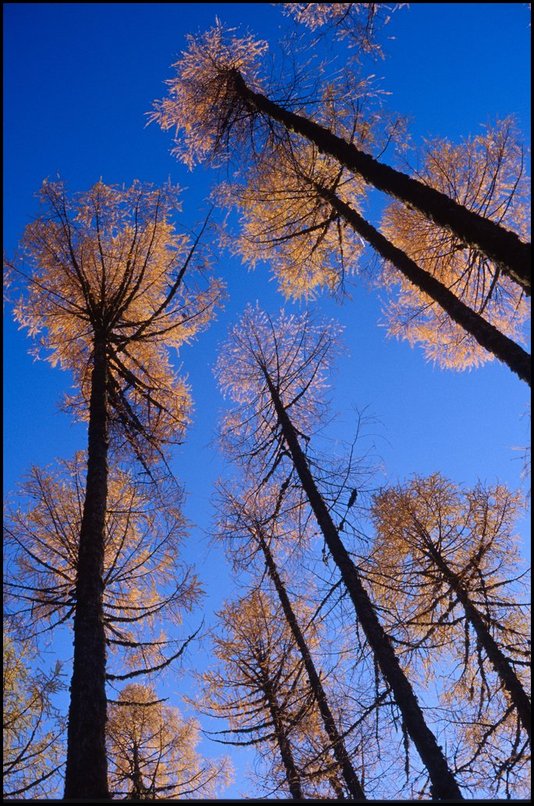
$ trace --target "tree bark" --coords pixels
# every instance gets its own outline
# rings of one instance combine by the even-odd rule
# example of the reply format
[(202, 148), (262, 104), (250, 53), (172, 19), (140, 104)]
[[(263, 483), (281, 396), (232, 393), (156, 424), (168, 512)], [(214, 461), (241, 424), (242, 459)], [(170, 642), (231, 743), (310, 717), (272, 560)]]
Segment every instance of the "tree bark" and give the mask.
[(107, 706), (105, 685), (106, 651), (103, 608), (103, 582), (104, 536), (108, 480), (108, 418), (107, 387), (108, 370), (105, 343), (95, 340), (90, 396), (86, 493), (81, 524), (76, 587), (76, 606), (74, 620), (74, 655), (68, 723), (68, 740), (64, 799), (110, 799), (107, 778), (107, 759), (105, 741)]
[(265, 96), (250, 89), (239, 72), (233, 71), (235, 92), (256, 110), (279, 122), (289, 130), (301, 135), (317, 146), (319, 150), (332, 156), (351, 171), (361, 176), (365, 181), (417, 210), (438, 225), (447, 228), (465, 243), (477, 248), (498, 265), (502, 271), (522, 287), (528, 296), (531, 292), (530, 244), (522, 242), (516, 234), (468, 209), (439, 191), (407, 175), (380, 162), (318, 124), (298, 114), (288, 111)]
[(395, 246), (351, 207), (334, 193), (317, 185), (316, 189), (351, 226), (363, 238), (384, 258), (397, 268), (408, 280), (437, 303), (448, 315), (468, 333), (474, 337), (479, 344), (508, 366), (520, 378), (531, 385), (531, 356), (515, 342), (506, 336), (463, 302), (441, 282), (419, 266), (400, 249)]
[(400, 710), (407, 730), (429, 774), (431, 785), (432, 798), (440, 800), (463, 800), (462, 794), (440, 746), (426, 723), (414, 692), (400, 665), (389, 638), (380, 624), (373, 605), (361, 582), (359, 574), (341, 540), (309, 468), (306, 458), (299, 444), (297, 435), (275, 387), (266, 369), (262, 368), (285, 440), (301, 482), (320, 528), (354, 605), (355, 611), (384, 678), (392, 689), (396, 703)]
[(281, 710), (269, 680), (265, 680), (263, 687), (263, 691), (266, 699), (273, 723), (276, 738), (285, 770), (289, 788), (292, 798), (298, 800), (304, 799), (299, 775), (293, 755), (289, 738), (283, 724)]
[(323, 722), (325, 730), (331, 742), (333, 751), (351, 796), (355, 800), (367, 800), (356, 772), (353, 767), (342, 738), (339, 733), (329, 706), (326, 695), (305, 639), (298, 623), (269, 547), (262, 533), (258, 530), (257, 537), (263, 552), (268, 571), (274, 584), (282, 606), (284, 614), (300, 652)]
[(433, 561), (455, 593), (463, 607), (467, 620), (472, 626), (494, 669), (508, 693), (512, 703), (516, 710), (520, 720), (530, 739), (531, 735), (531, 702), (521, 683), (506, 657), (500, 649), (490, 632), (483, 617), (476, 606), (471, 600), (459, 577), (449, 566), (428, 535), (424, 533), (423, 538)]

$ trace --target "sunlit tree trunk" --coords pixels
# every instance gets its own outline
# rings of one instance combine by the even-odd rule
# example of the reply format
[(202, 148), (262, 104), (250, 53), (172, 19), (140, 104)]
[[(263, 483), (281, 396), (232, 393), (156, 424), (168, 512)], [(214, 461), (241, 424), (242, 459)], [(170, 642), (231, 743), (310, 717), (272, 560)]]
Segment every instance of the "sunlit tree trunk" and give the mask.
[(441, 800), (463, 800), (458, 784), (434, 735), (428, 727), (411, 685), (401, 667), (387, 635), (381, 626), (372, 603), (361, 582), (358, 572), (342, 542), (325, 503), (318, 489), (298, 440), (297, 434), (277, 391), (265, 367), (263, 371), (283, 435), (302, 485), (322, 533), (352, 600), (357, 616), (382, 673), (393, 692), (395, 701), (401, 712), (405, 726), (429, 774), (433, 798)]
[(531, 286), (530, 245), (521, 241), (516, 234), (466, 208), (439, 191), (411, 177), (376, 160), (322, 126), (302, 116), (285, 109), (262, 94), (254, 91), (248, 87), (240, 73), (234, 69), (233, 74), (235, 93), (255, 109), (280, 123), (289, 130), (301, 135), (317, 146), (321, 152), (331, 155), (351, 171), (358, 174), (368, 183), (418, 210), (429, 219), (451, 231), (465, 243), (477, 248), (493, 261), (529, 295)]
[(467, 621), (471, 624), (494, 669), (508, 693), (523, 726), (531, 739), (531, 704), (530, 700), (508, 660), (495, 641), (488, 628), (482, 615), (470, 598), (458, 575), (452, 570), (439, 550), (426, 532), (422, 536), (429, 553), (436, 566), (457, 596), (464, 609)]
[(317, 702), (326, 732), (331, 742), (334, 755), (340, 767), (342, 774), (352, 798), (359, 800), (365, 800), (365, 795), (356, 772), (353, 767), (342, 738), (338, 731), (328, 703), (327, 698), (318, 673), (299, 625), (269, 547), (262, 533), (258, 529), (257, 537), (264, 555), (267, 568), (275, 587), (286, 619), (300, 651), (313, 693)]
[(89, 414), (87, 474), (86, 492), (81, 525), (76, 587), (76, 606), (74, 620), (74, 653), (68, 724), (68, 744), (64, 799), (109, 799), (105, 738), (106, 714), (106, 649), (103, 610), (103, 588), (104, 536), (108, 480), (108, 404), (107, 400), (108, 368), (105, 342), (95, 337)]
[(511, 339), (506, 336), (463, 302), (441, 282), (419, 266), (404, 252), (393, 244), (349, 205), (331, 191), (316, 184), (316, 189), (362, 238), (366, 240), (380, 256), (387, 260), (420, 290), (432, 299), (456, 322), (482, 346), (503, 362), (524, 381), (531, 385), (531, 356)]

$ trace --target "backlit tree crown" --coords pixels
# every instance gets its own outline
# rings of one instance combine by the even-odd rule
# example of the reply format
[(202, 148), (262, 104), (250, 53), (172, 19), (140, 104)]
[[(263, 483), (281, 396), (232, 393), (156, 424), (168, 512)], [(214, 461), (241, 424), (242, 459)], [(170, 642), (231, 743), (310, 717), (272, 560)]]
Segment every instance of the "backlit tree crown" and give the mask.
[(245, 444), (253, 444), (268, 453), (271, 448), (278, 449), (277, 423), (269, 383), (274, 385), (284, 405), (299, 424), (300, 429), (308, 432), (314, 429), (324, 413), (323, 391), (326, 385), (326, 374), (333, 360), (340, 326), (334, 323), (316, 324), (308, 313), (297, 316), (282, 312), (275, 322), (259, 308), (248, 305), (240, 322), (231, 330), (229, 339), (223, 346), (216, 367), (216, 372), (221, 388), (238, 406), (224, 418), (222, 427), (223, 441), (233, 454), (242, 454)]
[(16, 320), (34, 336), (40, 335), (39, 344), (52, 364), (71, 370), (82, 395), (71, 401), (83, 418), (87, 417), (93, 353), (98, 344), (104, 345), (109, 371), (108, 390), (112, 425), (120, 425), (121, 435), (131, 442), (142, 440), (142, 451), (157, 444), (179, 439), (188, 420), (189, 392), (170, 364), (168, 348), (179, 349), (208, 322), (221, 291), (221, 284), (213, 279), (203, 291), (189, 281), (195, 247), (187, 236), (177, 233), (169, 218), (178, 205), (178, 191), (174, 186), (158, 190), (135, 181), (130, 188), (109, 187), (100, 181), (88, 191), (69, 199), (62, 183), (45, 181), (39, 196), (47, 211), (27, 226), (22, 241), (26, 263), (13, 266), (13, 279), (24, 291), (15, 309)]
[[(515, 232), (526, 242), (530, 236), (529, 183), (524, 171), (524, 155), (513, 119), (507, 118), (486, 129), (485, 133), (456, 144), (437, 139), (427, 144), (420, 178), (427, 184), (446, 194), (466, 207)], [(523, 331), (530, 307), (520, 287), (501, 272), (496, 264), (479, 251), (430, 221), (417, 211), (395, 201), (385, 211), (383, 228), (386, 235), (419, 265), (452, 290), (455, 295), (511, 339), (524, 341)], [(428, 358), (448, 368), (462, 369), (482, 364), (493, 357), (414, 285), (386, 265), (383, 279), (389, 286), (400, 284), (398, 298), (388, 303), (387, 314), (390, 333), (412, 343), (421, 343)]]
[(225, 155), (226, 139), (230, 128), (237, 137), (244, 126), (248, 132), (246, 116), (247, 105), (240, 100), (234, 89), (234, 78), (237, 70), (251, 86), (258, 88), (258, 58), (267, 50), (267, 43), (249, 36), (239, 37), (233, 35), (233, 29), (226, 29), (218, 22), (200, 37), (187, 36), (188, 49), (174, 65), (178, 74), (166, 82), (169, 87), (169, 96), (154, 103), (155, 110), (150, 116), (165, 130), (174, 128), (177, 132), (175, 154), (190, 167), (216, 154)]

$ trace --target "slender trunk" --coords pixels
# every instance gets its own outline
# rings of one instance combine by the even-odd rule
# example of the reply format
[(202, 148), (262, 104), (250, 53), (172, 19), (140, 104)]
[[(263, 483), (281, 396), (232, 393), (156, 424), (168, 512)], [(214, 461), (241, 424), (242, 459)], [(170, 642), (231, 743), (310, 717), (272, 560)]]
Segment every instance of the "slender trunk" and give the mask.
[(76, 607), (74, 619), (74, 655), (68, 723), (68, 740), (64, 799), (109, 799), (105, 737), (107, 701), (105, 687), (106, 652), (103, 612), (103, 579), (104, 533), (107, 497), (108, 473), (107, 457), (108, 449), (107, 362), (105, 344), (95, 341), (89, 415), (86, 493), (80, 532), (76, 587)]
[(402, 274), (420, 290), (436, 302), (445, 312), (483, 347), (504, 363), (523, 380), (531, 385), (531, 356), (523, 349), (459, 299), (444, 285), (429, 273), (419, 266), (400, 249), (395, 246), (351, 207), (332, 192), (315, 184), (316, 189), (351, 226), (364, 239), (384, 258), (397, 268)]
[(274, 584), (282, 606), (284, 614), (300, 652), (323, 722), (325, 730), (331, 742), (334, 755), (340, 767), (351, 797), (357, 800), (366, 800), (365, 795), (356, 772), (353, 767), (342, 738), (338, 731), (328, 703), (326, 695), (304, 637), (298, 623), (271, 552), (262, 533), (258, 531), (257, 536), (264, 555), (268, 571)]
[(286, 772), (286, 776), (290, 792), (293, 799), (300, 800), (304, 799), (300, 778), (295, 762), (288, 735), (283, 723), (282, 714), (270, 681), (265, 679), (263, 690), (272, 720), (276, 738), (279, 748), (282, 761)]
[(517, 712), (520, 720), (530, 739), (531, 735), (531, 702), (521, 683), (506, 657), (500, 649), (491, 634), (483, 617), (470, 598), (457, 574), (453, 572), (428, 535), (424, 535), (425, 543), (429, 549), (430, 555), (448, 583), (456, 594), (463, 607), (467, 620), (472, 626), (494, 669), (510, 696), (511, 701)]
[(236, 93), (255, 109), (281, 123), (289, 130), (296, 132), (317, 146), (321, 152), (329, 154), (354, 173), (358, 174), (368, 183), (416, 209), (439, 226), (447, 228), (464, 242), (480, 250), (489, 258), (499, 265), (502, 271), (522, 287), (526, 294), (530, 295), (531, 280), (530, 257), (530, 244), (522, 242), (516, 234), (468, 209), (439, 191), (407, 175), (380, 162), (318, 124), (302, 116), (289, 111), (248, 87), (239, 72), (234, 70), (234, 85)]
[(144, 786), (140, 767), (139, 754), (139, 750), (136, 742), (134, 742), (132, 752), (133, 771), (132, 772), (132, 790), (129, 796), (129, 799), (142, 799), (148, 794)]
[(384, 678), (391, 688), (409, 734), (429, 774), (431, 784), (432, 798), (440, 800), (463, 800), (459, 787), (449, 767), (446, 759), (434, 735), (428, 727), (412, 688), (400, 665), (389, 638), (380, 624), (373, 605), (361, 582), (359, 574), (341, 540), (324, 501), (316, 485), (292, 424), (275, 387), (264, 367), (264, 373), (285, 441), (292, 457), (294, 465), (323, 535), (351, 598), (358, 618)]

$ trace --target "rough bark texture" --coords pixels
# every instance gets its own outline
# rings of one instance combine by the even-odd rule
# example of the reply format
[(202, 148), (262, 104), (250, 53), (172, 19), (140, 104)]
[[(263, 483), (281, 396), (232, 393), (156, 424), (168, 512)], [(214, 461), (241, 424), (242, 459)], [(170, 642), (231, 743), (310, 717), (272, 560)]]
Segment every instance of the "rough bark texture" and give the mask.
[(103, 582), (104, 530), (107, 498), (108, 472), (107, 456), (108, 452), (107, 363), (104, 343), (95, 342), (88, 429), (88, 455), (86, 493), (81, 526), (76, 588), (76, 607), (74, 619), (74, 656), (68, 724), (68, 742), (64, 799), (110, 799), (107, 778), (107, 760), (105, 743), (106, 709), (105, 671), (106, 665), (106, 649), (103, 612)]
[(441, 554), (430, 539), (424, 539), (430, 554), (439, 569), (456, 594), (463, 607), (467, 620), (471, 624), (495, 671), (508, 692), (522, 724), (531, 739), (531, 703), (524, 689), (505, 655), (501, 651), (490, 632), (483, 617), (477, 608), (472, 602), (459, 577), (450, 568)]
[(300, 652), (323, 722), (325, 730), (332, 744), (333, 751), (352, 799), (365, 800), (365, 795), (356, 772), (352, 765), (343, 740), (338, 730), (329, 706), (326, 695), (306, 642), (298, 623), (271, 552), (262, 533), (258, 532), (257, 536), (264, 555), (268, 571), (277, 591), (283, 610), (284, 614)]
[(523, 349), (455, 296), (446, 286), (420, 267), (400, 249), (395, 246), (351, 207), (340, 199), (332, 192), (316, 186), (317, 190), (352, 227), (364, 239), (384, 258), (397, 268), (408, 280), (437, 303), (442, 309), (483, 347), (504, 363), (523, 380), (531, 386), (531, 356)]
[(329, 154), (350, 170), (378, 189), (413, 207), (435, 223), (448, 229), (464, 242), (477, 248), (499, 265), (500, 269), (523, 288), (529, 296), (531, 287), (530, 244), (522, 242), (516, 234), (466, 208), (439, 191), (407, 175), (380, 162), (318, 124), (302, 116), (286, 110), (263, 95), (252, 90), (246, 85), (237, 69), (234, 73), (235, 92), (255, 109), (267, 115), (315, 144), (321, 152)]
[(294, 465), (320, 528), (354, 605), (355, 611), (384, 678), (391, 688), (397, 705), (401, 711), (406, 728), (429, 774), (431, 785), (432, 798), (440, 800), (463, 800), (459, 787), (449, 767), (446, 759), (434, 735), (428, 727), (413, 690), (400, 665), (389, 638), (381, 626), (372, 603), (361, 582), (358, 572), (340, 538), (324, 501), (316, 485), (294, 429), (276, 389), (264, 367), (264, 373), (287, 447), (291, 454)]
[(266, 699), (273, 724), (275, 735), (279, 748), (282, 761), (286, 771), (286, 775), (290, 792), (293, 799), (300, 800), (304, 799), (301, 787), (300, 777), (296, 767), (289, 739), (283, 723), (282, 714), (270, 681), (266, 679), (263, 686), (263, 691)]

